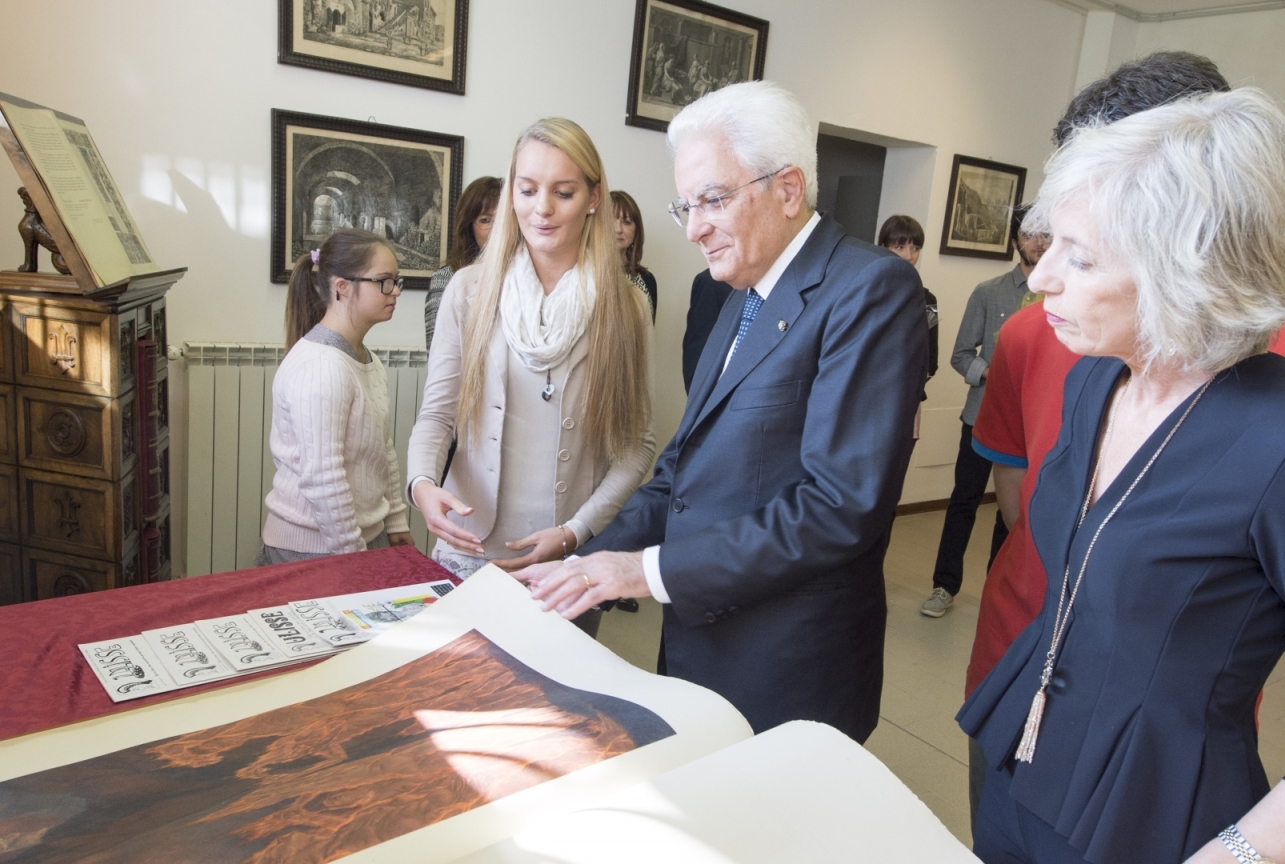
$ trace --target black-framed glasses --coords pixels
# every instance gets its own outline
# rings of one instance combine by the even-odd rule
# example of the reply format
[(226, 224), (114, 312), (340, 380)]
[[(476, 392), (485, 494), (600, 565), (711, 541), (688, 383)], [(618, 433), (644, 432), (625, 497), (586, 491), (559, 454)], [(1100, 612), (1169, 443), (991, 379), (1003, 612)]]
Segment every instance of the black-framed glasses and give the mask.
[(725, 202), (741, 190), (753, 184), (773, 177), (789, 166), (782, 167), (754, 179), (746, 183), (708, 199), (691, 204), (680, 198), (674, 200), (668, 207), (668, 211), (680, 227), (686, 228), (692, 211), (696, 211), (705, 218), (718, 218), (723, 214), (725, 207)]
[(394, 290), (402, 290), (404, 287), (404, 277), (378, 279), (367, 277), (340, 276), (343, 278), (353, 282), (370, 282), (379, 284), (382, 295), (388, 295), (392, 294)]

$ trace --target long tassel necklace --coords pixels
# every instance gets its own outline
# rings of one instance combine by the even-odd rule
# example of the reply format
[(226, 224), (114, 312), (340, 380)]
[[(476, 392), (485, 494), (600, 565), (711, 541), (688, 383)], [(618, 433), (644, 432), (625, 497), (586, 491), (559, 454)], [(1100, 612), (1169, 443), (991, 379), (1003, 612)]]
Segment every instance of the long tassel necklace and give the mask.
[[(1034, 696), (1015, 756), (1017, 761), (1028, 763), (1032, 762), (1047, 699), (1047, 689), (1051, 681), (1062, 641), (1071, 616), (1071, 611), (1086, 571), (1090, 556), (1102, 532), (1150, 469), (1212, 383), (1211, 379), (1203, 385), (1193, 401), (1125, 492), (1096, 530), (1089, 544), (1074, 584), (1068, 596), (1070, 565), (1069, 561), (1064, 574), (1050, 647), (1042, 670), (1040, 687)], [(1099, 453), (1077, 523), (1077, 531), (1085, 519), (1092, 500), (1102, 459)], [(1105, 451), (1111, 439), (1117, 412), (1131, 380), (1126, 383), (1111, 411), (1101, 450)]]

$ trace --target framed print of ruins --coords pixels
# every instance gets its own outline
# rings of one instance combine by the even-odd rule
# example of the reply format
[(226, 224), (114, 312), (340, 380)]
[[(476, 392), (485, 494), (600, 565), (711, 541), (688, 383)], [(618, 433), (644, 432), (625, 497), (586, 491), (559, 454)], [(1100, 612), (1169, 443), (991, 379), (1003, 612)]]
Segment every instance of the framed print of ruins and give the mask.
[(389, 239), (407, 288), (427, 289), (430, 277), (445, 259), (454, 208), (462, 187), (463, 138), (412, 129), (283, 111), (272, 110), (272, 240), (271, 281), (285, 284), (297, 257), (318, 248), (333, 231), (347, 227), (364, 228)]
[(279, 63), (288, 64), (463, 94), (467, 35), (468, 0), (279, 0)]
[(956, 154), (954, 159), (949, 187), (945, 219), (939, 253), (1007, 261), (1012, 259), (1010, 240), (1013, 209), (1022, 202), (1026, 168), (964, 156)]
[(763, 78), (769, 22), (764, 20), (697, 0), (637, 0), (630, 70), (626, 124), (663, 132), (681, 108), (708, 92), (731, 84)]

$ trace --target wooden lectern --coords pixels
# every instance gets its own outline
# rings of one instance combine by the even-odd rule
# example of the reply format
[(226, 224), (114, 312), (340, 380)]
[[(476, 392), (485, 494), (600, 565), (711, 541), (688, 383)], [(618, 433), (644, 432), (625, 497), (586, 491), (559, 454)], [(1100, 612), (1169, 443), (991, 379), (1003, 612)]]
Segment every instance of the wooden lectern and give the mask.
[[(19, 228), (28, 255), (18, 270), (0, 270), (0, 605), (170, 579), (171, 548), (167, 345), (165, 295), (187, 268), (133, 274), (106, 285), (59, 210), (54, 196), (8, 123), (0, 122), (0, 141), (21, 179), (27, 211)], [(38, 273), (37, 243), (49, 250), (60, 273)], [(94, 169), (111, 187), (99, 186), (125, 212), (101, 160)], [(151, 262), (140, 240), (141, 258)], [(85, 158), (98, 159), (96, 148)]]

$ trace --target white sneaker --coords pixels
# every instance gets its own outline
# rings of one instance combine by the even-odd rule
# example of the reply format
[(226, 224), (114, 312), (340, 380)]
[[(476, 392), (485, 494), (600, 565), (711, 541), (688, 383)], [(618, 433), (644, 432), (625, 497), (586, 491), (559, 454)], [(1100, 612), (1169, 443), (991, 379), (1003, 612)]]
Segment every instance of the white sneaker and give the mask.
[(928, 617), (941, 618), (953, 606), (953, 596), (942, 587), (935, 587), (930, 596), (920, 607), (921, 614)]

